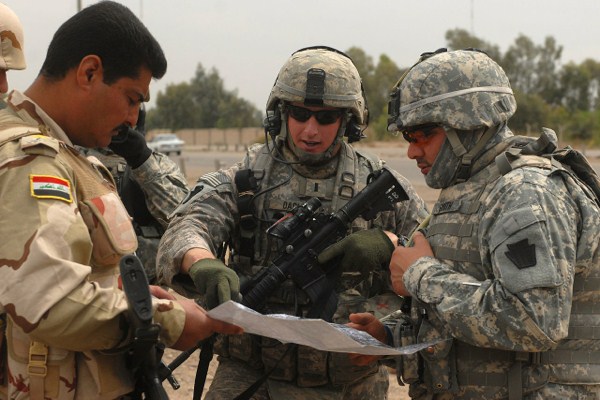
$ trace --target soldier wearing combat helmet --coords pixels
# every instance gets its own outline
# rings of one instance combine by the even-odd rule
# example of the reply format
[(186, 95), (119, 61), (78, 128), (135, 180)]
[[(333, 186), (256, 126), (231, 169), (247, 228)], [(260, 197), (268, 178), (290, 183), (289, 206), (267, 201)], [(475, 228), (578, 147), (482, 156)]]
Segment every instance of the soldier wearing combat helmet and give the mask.
[(26, 68), (24, 52), (24, 41), (22, 25), (16, 14), (8, 7), (0, 2), (0, 93), (6, 93), (8, 90), (8, 82), (6, 74), (7, 70), (22, 70)]
[[(189, 296), (200, 296), (210, 308), (230, 299), (238, 299), (239, 283), (252, 279), (276, 255), (278, 250), (268, 238), (266, 229), (296, 206), (311, 198), (318, 197), (325, 212), (337, 211), (365, 186), (370, 173), (381, 168), (384, 162), (352, 147), (348, 142), (359, 140), (368, 121), (368, 109), (359, 74), (348, 55), (327, 47), (313, 47), (296, 51), (283, 65), (268, 98), (265, 127), (268, 143), (252, 146), (243, 160), (230, 168), (205, 175), (199, 180), (190, 197), (177, 210), (159, 246), (158, 278)], [(245, 335), (241, 338), (220, 337), (215, 349), (220, 356), (218, 368), (206, 399), (232, 399), (258, 380), (265, 371), (273, 370), (253, 398), (268, 399), (312, 398), (341, 399), (382, 399), (387, 397), (388, 380), (385, 368), (377, 362), (358, 368), (351, 365), (348, 354), (326, 353), (302, 346), (286, 345), (267, 338)], [(398, 177), (411, 199), (397, 204), (393, 210), (380, 213), (374, 220), (368, 222), (360, 218), (354, 221), (351, 231), (357, 231), (319, 254), (322, 263), (342, 254), (340, 279), (335, 283), (339, 300), (333, 321), (345, 323), (350, 312), (371, 312), (382, 315), (398, 306), (397, 297), (391, 290), (387, 266), (398, 235), (407, 235), (427, 216), (425, 206), (405, 177)], [(266, 311), (304, 317), (312, 305), (307, 294), (288, 278), (264, 304)], [(229, 255), (227, 266), (222, 258), (226, 251), (228, 245)]]
[[(484, 53), (473, 49), (447, 52), (443, 50), (427, 53), (410, 69), (393, 90), (389, 109), (390, 129), (400, 131), (409, 144), (407, 155), (416, 161), (429, 186), (442, 189), (427, 227), (413, 236), (413, 246), (395, 250), (391, 263), (392, 280), (396, 293), (413, 298), (409, 324), (403, 319), (402, 337), (392, 338), (397, 344), (408, 337), (417, 342), (441, 339), (441, 343), (419, 353), (418, 358), (405, 357), (399, 360), (398, 378), (411, 385), (409, 395), (416, 399), (600, 399), (600, 334), (594, 327), (600, 326), (599, 267), (600, 221), (598, 177), (581, 154), (570, 148), (556, 151), (556, 134), (545, 127), (539, 139), (515, 136), (506, 124), (517, 108), (508, 79), (502, 68)], [(357, 328), (367, 330), (381, 340), (389, 340), (382, 325), (374, 323), (372, 317), (362, 314), (351, 317)]]

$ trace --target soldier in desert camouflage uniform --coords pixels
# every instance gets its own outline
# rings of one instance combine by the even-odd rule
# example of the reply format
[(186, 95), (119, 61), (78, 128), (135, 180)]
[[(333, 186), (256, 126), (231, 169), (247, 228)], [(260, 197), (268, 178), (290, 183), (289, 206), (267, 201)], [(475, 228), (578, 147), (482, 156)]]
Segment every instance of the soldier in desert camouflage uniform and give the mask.
[(24, 41), (22, 25), (16, 14), (8, 7), (0, 2), (0, 93), (8, 93), (8, 87), (7, 70), (22, 70), (26, 68), (26, 63), (24, 55)]
[(123, 127), (120, 134), (115, 137), (107, 148), (82, 149), (82, 153), (96, 158), (107, 167), (115, 181), (118, 193), (132, 219), (138, 242), (136, 253), (144, 266), (150, 284), (156, 283), (156, 256), (160, 239), (168, 224), (168, 217), (189, 192), (185, 178), (176, 162), (164, 154), (151, 151), (146, 143), (144, 130), (145, 110), (141, 107), (136, 128)]
[[(39, 76), (24, 93), (13, 91), (7, 96), (8, 107), (0, 112), (0, 220), (0, 277), (1, 281), (0, 302), (4, 307), (7, 326), (3, 342), (1, 398), (38, 399), (117, 399), (133, 390), (133, 378), (125, 363), (125, 352), (134, 335), (128, 320), (128, 307), (124, 294), (117, 286), (119, 259), (136, 249), (136, 238), (128, 216), (117, 195), (111, 176), (102, 165), (92, 163), (78, 152), (73, 146), (98, 147), (107, 146), (121, 124), (135, 125), (141, 101), (147, 100), (150, 79), (164, 76), (166, 61), (158, 43), (130, 10), (114, 2), (104, 1), (84, 9), (63, 24), (53, 38)], [(160, 339), (165, 345), (186, 350), (214, 332), (235, 333), (239, 329), (208, 318), (203, 310), (191, 300), (176, 301), (171, 294), (154, 286), (151, 291), (158, 297), (153, 300), (154, 319), (163, 326)]]
[[(408, 358), (401, 359), (398, 378), (410, 384), (410, 397), (417, 399), (600, 399), (600, 214), (597, 195), (597, 174), (586, 184), (570, 169), (546, 155), (556, 148), (556, 134), (545, 127), (539, 140), (513, 135), (506, 123), (516, 110), (516, 103), (505, 72), (484, 53), (476, 50), (441, 51), (424, 54), (396, 86), (389, 111), (392, 130), (401, 130), (409, 143), (408, 156), (416, 161), (430, 187), (442, 189), (426, 231), (414, 235), (414, 246), (396, 249), (391, 264), (392, 280), (397, 293), (412, 297), (411, 325), (404, 321), (393, 328), (397, 345), (414, 334), (419, 342), (440, 338), (449, 340), (420, 352), (421, 369)], [(355, 327), (374, 322), (372, 317), (363, 314), (351, 316)], [(386, 336), (381, 326), (373, 323), (367, 330), (382, 340)]]
[[(268, 227), (296, 206), (313, 197), (321, 199), (325, 212), (336, 211), (364, 187), (369, 173), (382, 167), (383, 161), (355, 149), (342, 139), (346, 135), (350, 141), (359, 139), (366, 124), (368, 112), (359, 74), (352, 62), (346, 55), (330, 48), (320, 47), (299, 50), (290, 57), (282, 67), (267, 102), (266, 131), (272, 135), (272, 144), (251, 146), (244, 160), (230, 168), (201, 177), (188, 200), (180, 205), (159, 246), (158, 278), (190, 296), (204, 295), (209, 307), (231, 298), (236, 299), (239, 289), (238, 274), (243, 283), (254, 275), (278, 253), (264, 232)], [(223, 337), (217, 348), (220, 363), (206, 399), (231, 399), (246, 389), (275, 364), (276, 368), (254, 398), (267, 399), (317, 398), (324, 399), (387, 399), (388, 378), (386, 370), (377, 362), (358, 368), (350, 365), (348, 355), (323, 352), (301, 346), (289, 346), (269, 339), (245, 335), (241, 337)], [(343, 253), (341, 277), (338, 282), (339, 302), (334, 322), (347, 322), (348, 313), (362, 311), (383, 315), (397, 307), (398, 298), (391, 290), (387, 265), (380, 262), (381, 257), (388, 260), (397, 240), (394, 235), (408, 235), (427, 215), (425, 206), (408, 181), (396, 173), (411, 200), (397, 204), (393, 211), (382, 212), (371, 223), (359, 218), (354, 221), (352, 230), (357, 232), (326, 250), (319, 257), (320, 263)], [(266, 305), (269, 312), (304, 316), (310, 307), (306, 294), (289, 279), (282, 284)], [(227, 266), (215, 257), (223, 255), (224, 243), (229, 244), (230, 256)], [(382, 230), (391, 231), (392, 242)]]

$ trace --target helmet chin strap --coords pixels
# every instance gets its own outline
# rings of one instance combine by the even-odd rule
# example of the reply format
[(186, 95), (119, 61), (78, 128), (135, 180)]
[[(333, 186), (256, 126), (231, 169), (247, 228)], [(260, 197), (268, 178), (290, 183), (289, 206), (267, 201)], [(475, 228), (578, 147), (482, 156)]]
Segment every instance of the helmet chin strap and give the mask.
[(497, 130), (488, 128), (484, 128), (483, 134), (473, 147), (468, 152), (460, 140), (458, 135), (455, 129), (445, 127), (446, 135), (449, 143), (453, 152), (460, 161), (460, 165), (458, 167), (456, 175), (456, 183), (461, 183), (466, 181), (471, 175), (472, 164), (473, 160), (485, 146)]

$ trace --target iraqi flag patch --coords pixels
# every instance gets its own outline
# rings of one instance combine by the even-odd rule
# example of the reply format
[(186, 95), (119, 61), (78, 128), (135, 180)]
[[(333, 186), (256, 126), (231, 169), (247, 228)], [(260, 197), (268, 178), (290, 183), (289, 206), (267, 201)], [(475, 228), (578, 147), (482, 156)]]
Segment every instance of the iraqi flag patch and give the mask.
[(37, 175), (30, 175), (30, 185), (32, 197), (50, 199), (56, 199), (65, 201), (70, 203), (72, 202), (71, 185), (69, 181), (55, 176)]

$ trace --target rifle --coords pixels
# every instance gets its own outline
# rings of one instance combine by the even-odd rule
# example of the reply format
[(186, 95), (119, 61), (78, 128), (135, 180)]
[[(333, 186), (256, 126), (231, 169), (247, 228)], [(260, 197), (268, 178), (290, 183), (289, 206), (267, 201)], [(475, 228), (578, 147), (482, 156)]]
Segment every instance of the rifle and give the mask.
[(148, 281), (141, 262), (136, 255), (125, 255), (120, 262), (120, 268), (123, 290), (126, 295), (134, 334), (134, 340), (128, 351), (128, 365), (133, 371), (137, 382), (131, 399), (168, 400), (168, 396), (162, 385), (162, 380), (159, 376), (159, 368), (163, 367), (160, 362), (164, 348), (159, 342), (160, 325), (152, 322), (153, 315), (151, 298)]
[(408, 195), (394, 176), (386, 167), (370, 174), (367, 180), (367, 186), (336, 212), (329, 214), (317, 211), (321, 205), (319, 198), (312, 198), (270, 227), (266, 232), (281, 241), (279, 253), (269, 267), (264, 267), (256, 277), (243, 283), (241, 287), (242, 304), (257, 311), (261, 311), (267, 298), (289, 277), (293, 280), (295, 284), (306, 292), (311, 301), (311, 308), (307, 314), (307, 318), (321, 318), (330, 322), (337, 307), (338, 299), (334, 289), (335, 282), (330, 276), (337, 268), (327, 268), (327, 273), (317, 261), (318, 254), (327, 247), (347, 236), (349, 224), (360, 215), (366, 220), (371, 220), (381, 211), (392, 210), (395, 203), (408, 199)]

